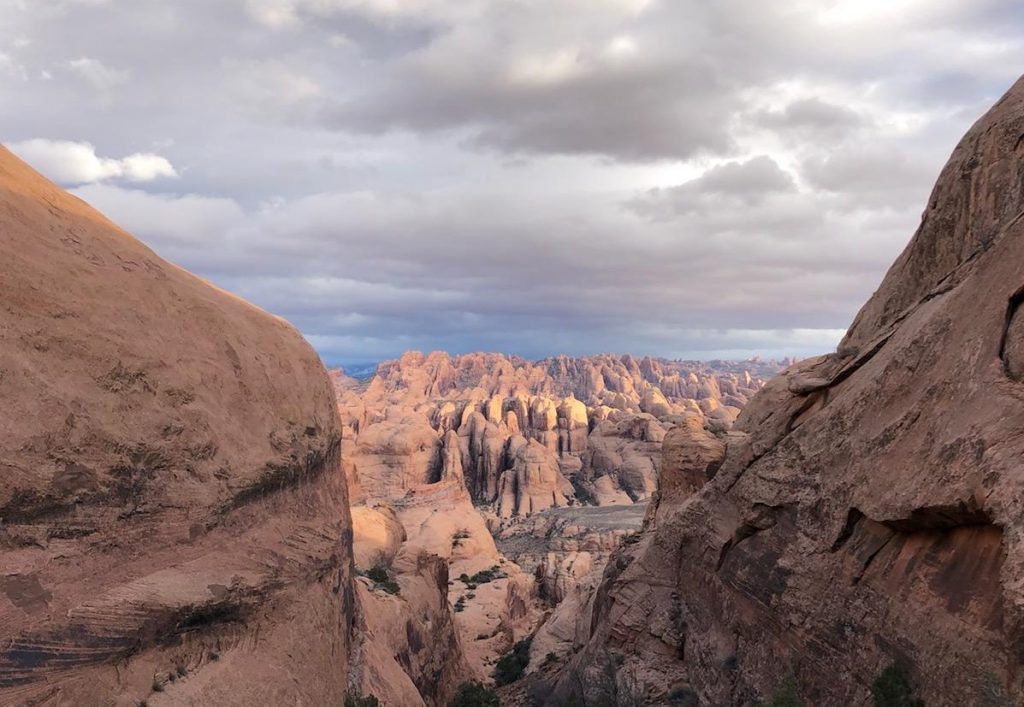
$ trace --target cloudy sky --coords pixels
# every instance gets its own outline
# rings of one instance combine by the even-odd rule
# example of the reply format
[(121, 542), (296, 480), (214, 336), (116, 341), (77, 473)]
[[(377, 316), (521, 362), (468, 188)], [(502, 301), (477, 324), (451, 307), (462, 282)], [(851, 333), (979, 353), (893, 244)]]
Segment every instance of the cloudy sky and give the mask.
[(916, 227), (932, 181), (960, 135), (1014, 81), (1024, 65), (1024, 3), (1004, 0), (0, 0), (0, 139), (25, 159), (135, 233), (160, 254), (296, 323), (329, 363), (356, 364), (394, 356), (407, 349), (498, 350), (533, 357), (610, 351), (692, 358), (804, 355), (830, 350)]

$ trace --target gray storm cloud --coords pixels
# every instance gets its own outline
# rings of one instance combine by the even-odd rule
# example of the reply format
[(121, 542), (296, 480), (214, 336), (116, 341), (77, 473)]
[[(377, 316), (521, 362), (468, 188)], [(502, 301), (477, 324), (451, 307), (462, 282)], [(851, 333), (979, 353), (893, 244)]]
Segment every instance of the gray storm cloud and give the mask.
[(633, 0), (488, 1), (480, 0), (65, 0), (49, 3), (0, 0), (0, 121), (0, 137), (18, 153), (125, 226), (165, 256), (295, 322), (330, 363), (363, 362), (397, 355), (406, 349), (501, 350), (533, 357), (612, 350), (686, 357), (809, 354), (829, 350), (915, 228), (932, 180), (961, 132), (1011, 83), (1024, 57), (1024, 14), (1017, 3), (906, 0), (766, 3)]

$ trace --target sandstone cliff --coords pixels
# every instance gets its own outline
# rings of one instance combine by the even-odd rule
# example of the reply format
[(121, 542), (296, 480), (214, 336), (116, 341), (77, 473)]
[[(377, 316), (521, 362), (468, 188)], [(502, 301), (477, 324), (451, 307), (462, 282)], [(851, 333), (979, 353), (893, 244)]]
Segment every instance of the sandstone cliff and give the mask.
[(1024, 484), (1020, 422), (1024, 418), (1022, 294), (1024, 282), (1024, 84), (1022, 79), (964, 137), (939, 177), (917, 233), (851, 327), (838, 353), (803, 362), (770, 382), (744, 409), (734, 430), (716, 442), (700, 429), (681, 429), (666, 440), (661, 497), (640, 542), (613, 556), (595, 598), (588, 646), (560, 676), (562, 695), (595, 685), (594, 669), (612, 654), (619, 688), (638, 687), (649, 705), (681, 700), (710, 705), (762, 705), (791, 671), (796, 692), (814, 705), (868, 704), (872, 683), (890, 663), (902, 664), (928, 705), (1017, 705), (1024, 694), (1024, 547)]
[(64, 193), (0, 147), (0, 399), (5, 404), (0, 429), (0, 704), (126, 705), (131, 704), (341, 704), (346, 687), (346, 658), (352, 619), (350, 526), (345, 479), (339, 464), (340, 432), (333, 391), (316, 355), (291, 326), (169, 264), (79, 200)]

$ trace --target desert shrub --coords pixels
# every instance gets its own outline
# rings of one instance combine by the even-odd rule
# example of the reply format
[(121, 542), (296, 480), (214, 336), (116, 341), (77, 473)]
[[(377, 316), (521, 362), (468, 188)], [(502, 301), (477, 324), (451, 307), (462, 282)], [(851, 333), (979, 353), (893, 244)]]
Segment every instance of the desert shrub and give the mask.
[(791, 673), (786, 676), (773, 693), (767, 707), (803, 707), (803, 703), (797, 692), (796, 680), (793, 674)]
[(468, 588), (475, 589), (478, 585), (487, 583), (507, 576), (497, 564), (487, 569), (479, 571), (471, 576), (463, 572), (459, 577), (459, 580), (466, 584)]
[(378, 698), (371, 694), (365, 696), (356, 691), (348, 691), (345, 696), (344, 707), (379, 707), (380, 705)]
[(366, 572), (366, 576), (374, 582), (376, 587), (381, 589), (391, 594), (397, 594), (401, 591), (399, 585), (391, 578), (387, 569), (383, 564), (377, 564)]
[(639, 542), (641, 538), (641, 533), (637, 531), (624, 536), (623, 535), (622, 542), (623, 545), (631, 545), (635, 544)]
[(688, 686), (687, 685), (677, 686), (670, 690), (667, 696), (669, 703), (675, 707), (699, 707), (700, 702), (698, 694)]
[(873, 683), (871, 688), (875, 707), (924, 707), (924, 702), (914, 696), (914, 691), (906, 669), (901, 663), (893, 663), (880, 673)]
[(468, 682), (461, 684), (454, 696), (448, 703), (448, 707), (500, 707), (498, 696), (491, 690), (477, 682)]
[(387, 570), (387, 568), (382, 565), (377, 565), (366, 571), (366, 576), (376, 583), (380, 583), (389, 580), (389, 576)]
[(461, 545), (462, 540), (469, 539), (471, 535), (467, 528), (463, 528), (458, 530), (453, 534), (451, 546), (453, 549)]
[(533, 637), (526, 637), (515, 644), (512, 651), (499, 659), (495, 666), (494, 673), (495, 682), (499, 686), (507, 685), (521, 678), (529, 662), (529, 651)]

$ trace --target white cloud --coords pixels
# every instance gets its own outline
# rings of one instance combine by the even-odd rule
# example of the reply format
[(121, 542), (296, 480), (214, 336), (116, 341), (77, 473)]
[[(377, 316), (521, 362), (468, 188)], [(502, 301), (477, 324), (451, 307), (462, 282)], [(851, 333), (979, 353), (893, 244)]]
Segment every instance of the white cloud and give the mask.
[(129, 182), (148, 182), (160, 178), (173, 178), (178, 176), (174, 167), (165, 157), (151, 153), (135, 153), (121, 159), (104, 158), (97, 155), (95, 147), (89, 143), (46, 139), (31, 139), (7, 144), (8, 148), (45, 175), (57, 182), (66, 185), (88, 184), (113, 179), (122, 179)]
[(84, 80), (95, 89), (102, 92), (108, 92), (117, 86), (127, 82), (130, 74), (125, 70), (109, 67), (99, 60), (91, 58), (80, 58), (67, 61), (63, 66)]
[(145, 234), (150, 244), (162, 248), (189, 247), (202, 248), (213, 241), (222, 240), (245, 219), (240, 206), (231, 199), (192, 195), (157, 195), (107, 184), (89, 184), (73, 190), (73, 193), (113, 219), (121, 226), (133, 234)]
[(349, 14), (384, 23), (422, 22), (437, 23), (451, 22), (478, 14), (488, 4), (482, 0), (243, 0), (252, 17), (266, 26), (277, 29), (296, 26), (305, 18), (327, 18), (343, 14)]
[(290, 67), (278, 60), (232, 61), (225, 62), (224, 68), (228, 91), (235, 105), (242, 107), (251, 114), (264, 117), (285, 116), (321, 95), (321, 88), (316, 81), (307, 75)]

